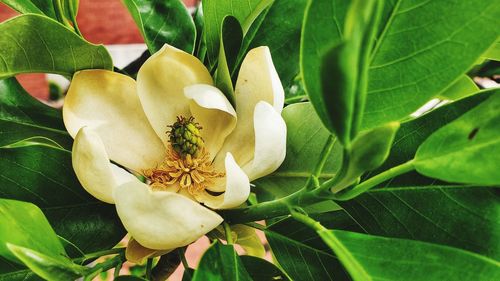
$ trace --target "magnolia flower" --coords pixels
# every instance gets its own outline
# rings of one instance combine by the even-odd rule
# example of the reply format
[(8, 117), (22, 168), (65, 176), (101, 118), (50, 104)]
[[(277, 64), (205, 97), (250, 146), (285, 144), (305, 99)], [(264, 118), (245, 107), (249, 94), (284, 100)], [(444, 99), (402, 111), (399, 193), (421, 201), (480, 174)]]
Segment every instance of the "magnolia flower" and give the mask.
[[(155, 250), (168, 250), (187, 245), (218, 226), (224, 220), (214, 210), (238, 207), (248, 199), (251, 181), (277, 170), (285, 156), (286, 126), (280, 114), (284, 104), (284, 92), (267, 47), (261, 47), (251, 50), (243, 61), (235, 89), (235, 109), (220, 90), (214, 87), (210, 73), (197, 58), (166, 44), (161, 50), (149, 58), (140, 69), (136, 81), (124, 75), (104, 70), (87, 70), (75, 73), (63, 107), (64, 123), (71, 136), (75, 139), (72, 155), (73, 168), (83, 187), (97, 199), (116, 205), (117, 212), (124, 226), (137, 243), (144, 247)], [(141, 175), (144, 180), (139, 180), (135, 175)]]

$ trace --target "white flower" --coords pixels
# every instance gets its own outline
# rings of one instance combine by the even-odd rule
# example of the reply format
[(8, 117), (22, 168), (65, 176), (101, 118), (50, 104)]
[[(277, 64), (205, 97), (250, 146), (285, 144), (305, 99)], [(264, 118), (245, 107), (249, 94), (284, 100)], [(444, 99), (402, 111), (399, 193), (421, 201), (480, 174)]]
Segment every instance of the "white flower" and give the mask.
[[(104, 70), (88, 70), (75, 73), (63, 109), (64, 122), (68, 131), (75, 140), (73, 148), (73, 167), (79, 180), (85, 189), (96, 198), (105, 202), (115, 204), (119, 216), (126, 229), (137, 242), (143, 246), (155, 250), (166, 250), (188, 245), (220, 224), (223, 219), (212, 209), (224, 209), (237, 207), (246, 201), (250, 192), (250, 181), (271, 173), (279, 167), (285, 156), (286, 126), (280, 114), (284, 104), (284, 92), (267, 47), (261, 47), (251, 50), (243, 61), (235, 89), (235, 110), (220, 90), (214, 87), (210, 73), (196, 57), (167, 45), (146, 61), (138, 73), (137, 82), (127, 76)], [(190, 153), (181, 153), (183, 148), (177, 142), (182, 134), (174, 136), (174, 128), (183, 127), (185, 131), (189, 123), (194, 133), (179, 141), (184, 142), (199, 138), (203, 140), (184, 148)], [(147, 177), (146, 183), (141, 182), (129, 170)]]

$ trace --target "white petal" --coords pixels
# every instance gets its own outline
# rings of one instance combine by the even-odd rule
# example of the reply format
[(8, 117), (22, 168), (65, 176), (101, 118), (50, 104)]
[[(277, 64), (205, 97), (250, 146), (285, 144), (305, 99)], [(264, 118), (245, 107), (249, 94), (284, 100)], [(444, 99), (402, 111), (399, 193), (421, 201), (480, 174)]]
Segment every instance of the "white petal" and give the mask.
[(226, 187), (225, 191), (222, 195), (216, 196), (211, 195), (206, 192), (195, 194), (196, 199), (213, 209), (228, 209), (237, 207), (244, 203), (247, 200), (250, 193), (250, 184), (247, 176), (235, 161), (231, 153), (227, 153), (225, 160), (226, 182)]
[(195, 121), (201, 125), (202, 129), (200, 132), (212, 159), (213, 159), (222, 146), (226, 137), (232, 132), (236, 125), (236, 112), (230, 103), (221, 91), (215, 87), (209, 85), (199, 84), (191, 86), (185, 88), (184, 91), (187, 98), (191, 99), (190, 106), (191, 113), (195, 117)]
[(97, 133), (86, 127), (82, 127), (79, 131), (76, 136), (73, 146), (72, 155), (72, 164), (77, 177), (82, 185), (91, 195), (100, 200), (109, 203), (114, 203), (113, 194), (113, 189), (121, 184), (132, 181), (137, 181), (139, 180), (123, 169), (111, 164), (102, 141)]
[(259, 102), (255, 108), (254, 116), (255, 136), (255, 148), (254, 159), (243, 168), (251, 180), (254, 180), (274, 172), (284, 161), (286, 153), (286, 144), (287, 130), (285, 122), (279, 113), (275, 111), (271, 105), (265, 102)]
[(220, 152), (220, 155), (216, 159), (216, 167), (220, 166), (226, 152), (231, 152), (234, 156), (238, 164), (242, 166), (248, 163), (254, 156), (254, 146), (255, 142), (253, 118), (255, 106), (262, 100), (272, 105), (277, 112), (281, 112), (284, 102), (284, 91), (279, 78), (272, 62), (270, 52), (267, 47), (259, 47), (249, 51), (242, 64), (237, 81), (235, 92), (236, 109), (238, 120), (235, 130), (229, 135)]
[(151, 191), (147, 185), (139, 182), (123, 184), (114, 191), (114, 198), (118, 214), (127, 231), (143, 246), (155, 250), (162, 250), (178, 248), (190, 244), (219, 225), (223, 220), (218, 214), (183, 196), (175, 193), (163, 191)]
[(197, 84), (208, 84), (212, 86), (213, 82), (210, 74), (203, 64), (194, 56), (169, 45), (165, 45), (164, 47), (152, 56), (143, 64), (138, 73), (137, 79), (138, 89), (138, 94), (145, 112), (152, 126), (160, 138), (167, 144), (168, 142), (168, 137), (166, 133), (168, 126), (173, 124), (178, 116), (190, 117), (189, 105), (189, 101), (184, 95), (184, 87)]
[(63, 118), (66, 127), (71, 136), (75, 137), (80, 128), (87, 126), (99, 134), (111, 159), (119, 164), (136, 171), (152, 167), (162, 160), (165, 154), (163, 145), (151, 127), (143, 111), (136, 93), (136, 86), (135, 81), (125, 75), (103, 70), (85, 70), (75, 74), (65, 99), (63, 110)]

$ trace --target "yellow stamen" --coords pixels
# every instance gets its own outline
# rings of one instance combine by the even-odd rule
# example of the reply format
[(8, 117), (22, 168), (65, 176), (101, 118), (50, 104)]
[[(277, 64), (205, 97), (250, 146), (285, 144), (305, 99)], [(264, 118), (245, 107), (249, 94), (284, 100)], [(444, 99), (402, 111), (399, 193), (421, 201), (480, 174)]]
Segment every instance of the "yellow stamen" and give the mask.
[(189, 193), (194, 194), (199, 192), (205, 190), (207, 186), (215, 185), (215, 179), (220, 178), (225, 176), (225, 174), (215, 171), (210, 159), (210, 155), (203, 147), (198, 156), (195, 157), (188, 154), (183, 157), (170, 145), (168, 146), (166, 159), (156, 167), (151, 169), (147, 169), (143, 171), (145, 177), (149, 179), (151, 187), (156, 190), (170, 190), (170, 186), (174, 186), (174, 190), (177, 191), (181, 188), (186, 189)]

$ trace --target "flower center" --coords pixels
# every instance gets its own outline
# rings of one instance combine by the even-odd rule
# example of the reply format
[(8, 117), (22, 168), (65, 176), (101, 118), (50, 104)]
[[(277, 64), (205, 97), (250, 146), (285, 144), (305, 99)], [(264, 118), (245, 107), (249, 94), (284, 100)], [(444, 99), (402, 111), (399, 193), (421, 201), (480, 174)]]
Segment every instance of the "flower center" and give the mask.
[(207, 186), (214, 185), (216, 179), (224, 176), (224, 173), (216, 172), (211, 161), (209, 152), (205, 148), (204, 142), (200, 134), (201, 127), (195, 122), (193, 117), (187, 118), (180, 116), (174, 124), (168, 127), (171, 129), (167, 133), (169, 137), (170, 144), (167, 148), (167, 155), (163, 162), (158, 165), (154, 168), (144, 170), (143, 172), (150, 182), (151, 187), (158, 190), (179, 191), (179, 189), (186, 189), (189, 193), (194, 194), (205, 190)]

